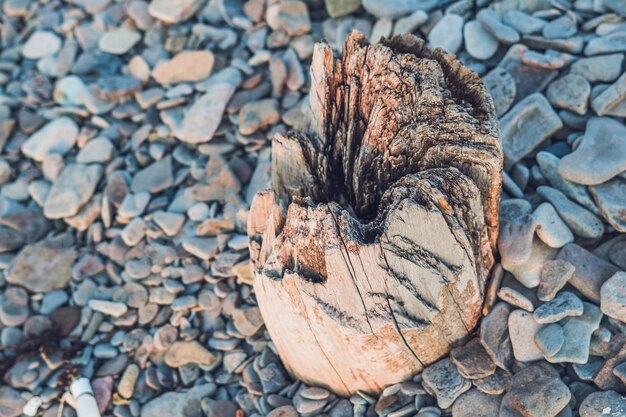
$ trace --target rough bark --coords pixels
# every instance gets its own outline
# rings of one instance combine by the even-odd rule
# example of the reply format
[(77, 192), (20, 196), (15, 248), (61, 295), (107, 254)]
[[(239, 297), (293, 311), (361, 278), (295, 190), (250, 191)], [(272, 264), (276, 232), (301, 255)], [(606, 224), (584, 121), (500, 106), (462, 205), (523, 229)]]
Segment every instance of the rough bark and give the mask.
[(314, 132), (294, 132), (275, 138), (272, 145), (272, 189), (261, 192), (253, 200), (248, 226), (256, 296), (268, 330), (285, 365), (293, 375), (309, 383), (325, 386), (342, 395), (361, 390), (377, 394), (388, 384), (403, 380), (440, 358), (468, 335), (480, 318), (486, 279), (492, 263), (497, 234), (502, 154), (494, 105), (478, 76), (442, 50), (428, 51), (421, 40), (408, 34), (372, 46), (356, 31), (347, 39), (341, 59), (335, 59), (328, 44), (316, 44), (311, 70), (310, 103)]

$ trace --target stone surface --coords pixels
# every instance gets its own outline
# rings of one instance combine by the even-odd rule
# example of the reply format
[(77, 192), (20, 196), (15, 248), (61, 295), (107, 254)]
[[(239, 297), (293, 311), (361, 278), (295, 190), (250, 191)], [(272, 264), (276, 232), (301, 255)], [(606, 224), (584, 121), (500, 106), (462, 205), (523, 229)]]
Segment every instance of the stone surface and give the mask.
[(497, 66), (483, 77), (483, 81), (486, 87), (493, 99), (497, 115), (500, 117), (507, 112), (514, 101), (516, 96), (516, 86), (515, 81), (510, 73), (505, 69)]
[(41, 163), (48, 155), (55, 154), (65, 155), (75, 145), (79, 130), (77, 125), (70, 117), (62, 117), (51, 121), (31, 136), (22, 144), (21, 149), (25, 155)]
[(463, 32), (466, 51), (473, 57), (477, 59), (484, 60), (491, 58), (496, 52), (499, 45), (497, 40), (476, 20), (473, 20), (466, 23), (463, 28)]
[(151, 16), (167, 24), (174, 24), (186, 21), (197, 11), (202, 4), (202, 2), (198, 0), (151, 0), (147, 10)]
[(535, 335), (534, 340), (536, 345), (540, 349), (544, 356), (548, 357), (556, 355), (562, 347), (565, 340), (565, 337), (563, 329), (558, 323), (552, 323), (540, 329)]
[(556, 259), (554, 260), (545, 262), (542, 268), (541, 275), (541, 279), (537, 293), (539, 299), (543, 301), (551, 301), (556, 295), (566, 284), (573, 275), (575, 270), (575, 266), (566, 261), (561, 259)]
[(539, 347), (535, 344), (535, 338), (537, 334), (543, 326), (534, 320), (532, 313), (522, 310), (516, 310), (511, 312), (508, 321), (509, 333), (514, 355), (517, 360), (523, 362), (528, 362), (538, 360), (543, 358), (543, 353)]
[(559, 216), (567, 225), (574, 234), (583, 238), (594, 239), (601, 237), (604, 232), (604, 226), (601, 219), (588, 210), (570, 200), (561, 192), (551, 187), (545, 186), (541, 186), (537, 188), (537, 193), (544, 199), (550, 203), (556, 210)]
[(151, 164), (135, 174), (132, 180), (131, 187), (132, 191), (136, 193), (157, 193), (166, 189), (172, 186), (174, 181), (172, 171), (172, 159), (169, 155), (162, 159)]
[(626, 207), (626, 180), (618, 177), (601, 184), (589, 187), (589, 190), (594, 199), (603, 218), (616, 230), (622, 233), (626, 233), (626, 213), (623, 208)]
[(555, 248), (560, 248), (574, 241), (574, 237), (572, 232), (558, 215), (556, 211), (552, 205), (548, 203), (542, 203), (537, 207), (533, 213), (536, 218), (537, 227), (536, 230), (537, 236), (545, 243), (549, 246)]
[(550, 365), (543, 363), (532, 365), (515, 374), (510, 380), (508, 394), (510, 401), (514, 408), (524, 416), (533, 417), (540, 417), (557, 416), (559, 412), (566, 407), (570, 400), (571, 394), (567, 386), (561, 380), (557, 372)]
[(444, 409), (450, 407), (459, 396), (471, 388), (471, 382), (462, 377), (450, 359), (447, 358), (425, 368), (422, 374), (423, 379), (422, 384), (427, 391), (437, 399), (437, 404)]
[(198, 82), (208, 77), (212, 70), (214, 63), (214, 57), (212, 52), (207, 50), (201, 51), (182, 51), (170, 59), (159, 63), (152, 72), (152, 75), (159, 84), (166, 85), (175, 84), (183, 82)]
[(497, 366), (506, 369), (510, 365), (513, 355), (511, 343), (509, 336), (508, 327), (509, 316), (512, 308), (504, 302), (500, 302), (495, 305), (487, 316), (481, 321), (480, 332), (479, 336), (482, 344), (485, 349)]
[(626, 323), (626, 272), (621, 271), (616, 273), (610, 278), (602, 284), (600, 295), (601, 304), (600, 305), (602, 312), (608, 316)]
[(472, 380), (477, 379), (485, 378), (493, 374), (496, 370), (496, 366), (483, 347), (479, 339), (475, 338), (463, 346), (458, 347), (452, 350), (450, 354), (451, 359), (457, 368), (462, 377)]
[(587, 298), (596, 303), (600, 304), (600, 293), (602, 285), (619, 270), (612, 264), (596, 256), (592, 253), (575, 244), (569, 244), (562, 248), (557, 257), (557, 259), (565, 261), (574, 266), (575, 270), (573, 276), (569, 279), (569, 283), (579, 291)]
[(589, 303), (583, 303), (584, 307), (584, 311), (581, 316), (569, 317), (560, 322), (564, 332), (565, 340), (561, 349), (555, 354), (546, 358), (549, 362), (556, 363), (564, 363), (562, 362), (585, 364), (588, 360), (591, 335), (599, 326), (602, 315), (600, 309), (593, 304)]
[(241, 109), (238, 116), (239, 130), (242, 134), (247, 135), (252, 134), (258, 130), (274, 124), (280, 119), (278, 104), (275, 99), (264, 99), (266, 100), (257, 101), (245, 104)]
[(57, 53), (61, 47), (61, 41), (57, 35), (52, 32), (43, 30), (37, 30), (32, 33), (24, 45), (22, 50), (22, 54), (25, 58), (34, 60), (46, 57)]
[(558, 250), (550, 247), (542, 242), (541, 240), (536, 237), (532, 240), (531, 253), (528, 259), (524, 262), (517, 264), (508, 264), (505, 257), (502, 263), (503, 268), (508, 271), (522, 284), (528, 288), (534, 288), (538, 286), (541, 280), (541, 273), (544, 263), (555, 258), (557, 254)]
[(580, 417), (616, 417), (626, 415), (626, 398), (614, 391), (599, 392), (591, 393), (582, 402), (579, 409)]
[(6, 276), (6, 280), (10, 283), (22, 286), (33, 292), (47, 293), (66, 286), (71, 277), (71, 271), (76, 255), (72, 240), (67, 236), (59, 236), (51, 239), (41, 241), (35, 244), (25, 246), (14, 259)]
[(444, 16), (435, 26), (430, 32), (428, 36), (428, 41), (432, 48), (441, 48), (450, 53), (457, 53), (461, 46), (463, 41), (463, 36), (462, 31), (464, 22), (461, 16), (452, 13)]
[(616, 80), (621, 73), (625, 55), (621, 54), (616, 54), (604, 55), (586, 58), (582, 58), (573, 63), (570, 68), (572, 74), (580, 74), (590, 82), (610, 82)]
[(166, 415), (173, 417), (201, 417), (203, 414), (200, 403), (201, 399), (211, 395), (215, 392), (216, 388), (215, 384), (207, 383), (208, 384), (199, 385), (192, 388), (185, 392), (167, 392), (147, 402), (141, 409), (140, 417), (159, 417)]
[(546, 95), (551, 104), (556, 107), (569, 110), (581, 115), (584, 115), (587, 111), (589, 102), (589, 98), (591, 94), (591, 86), (587, 80), (580, 75), (574, 74), (568, 74), (552, 82), (548, 87)]
[(477, 389), (473, 389), (466, 392), (457, 399), (452, 407), (452, 413), (453, 417), (497, 417), (500, 409), (501, 397), (490, 395), (483, 393)]
[(47, 218), (56, 219), (76, 215), (79, 211), (91, 198), (96, 189), (102, 175), (102, 167), (95, 164), (86, 165), (76, 163), (65, 167), (50, 189), (44, 205), (44, 214)]
[(514, 164), (526, 156), (553, 134), (562, 127), (562, 122), (545, 97), (540, 94), (532, 94), (516, 104), (500, 121), (501, 127), (502, 142), (505, 154), (505, 168), (509, 168)]
[(626, 128), (619, 122), (610, 118), (593, 117), (589, 121), (582, 142), (574, 152), (562, 158), (558, 168), (559, 173), (565, 178), (574, 182), (587, 185), (597, 185), (607, 181), (626, 170)]
[(2, 296), (0, 299), (0, 322), (6, 326), (19, 326), (25, 323), (28, 318), (29, 312), (28, 302), (29, 300), (28, 293), (23, 288), (15, 287), (10, 287), (4, 291)]
[(138, 43), (141, 39), (140, 33), (131, 29), (124, 27), (122, 27), (105, 33), (98, 41), (98, 45), (101, 51), (115, 55), (122, 55), (130, 51), (131, 48)]
[(184, 342), (176, 342), (170, 346), (164, 358), (165, 362), (168, 366), (176, 368), (190, 364), (207, 365), (212, 365), (217, 359), (215, 355), (210, 352), (197, 341), (192, 341)]
[(563, 291), (557, 295), (554, 299), (542, 305), (535, 310), (533, 314), (534, 319), (539, 323), (543, 324), (554, 323), (559, 321), (566, 317), (575, 316), (579, 316), (583, 314), (583, 303), (576, 295), (568, 291)]

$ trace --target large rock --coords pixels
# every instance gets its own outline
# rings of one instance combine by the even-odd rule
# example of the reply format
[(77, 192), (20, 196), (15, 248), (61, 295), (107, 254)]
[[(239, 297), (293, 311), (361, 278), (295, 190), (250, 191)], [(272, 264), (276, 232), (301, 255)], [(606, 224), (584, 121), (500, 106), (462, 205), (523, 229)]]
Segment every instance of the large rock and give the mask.
[(49, 154), (57, 154), (64, 155), (75, 145), (79, 131), (76, 123), (68, 117), (61, 117), (50, 122), (35, 133), (27, 140), (22, 144), (21, 149), (23, 154), (41, 163)]
[(518, 103), (500, 120), (502, 140), (505, 156), (505, 168), (508, 169), (531, 152), (564, 125), (546, 98), (538, 92), (525, 98)]
[(204, 2), (197, 0), (152, 0), (148, 8), (148, 13), (153, 17), (167, 24), (176, 24), (187, 20), (197, 12), (199, 8)]
[(557, 371), (549, 365), (544, 362), (523, 369), (512, 377), (509, 382), (508, 394), (507, 395), (513, 407), (524, 417), (555, 417), (566, 407), (570, 400), (571, 394), (567, 386), (562, 381)]
[(593, 117), (588, 122), (582, 141), (575, 151), (563, 157), (558, 166), (558, 172), (566, 179), (576, 183), (587, 185), (597, 185), (607, 181), (626, 170), (626, 128), (620, 121), (607, 117)]
[(209, 383), (195, 387), (186, 392), (169, 392), (162, 395), (151, 400), (142, 407), (140, 417), (202, 417), (201, 399), (212, 395), (216, 389), (216, 384)]
[(58, 289), (65, 288), (71, 277), (71, 269), (77, 254), (73, 246), (73, 241), (69, 235), (62, 235), (57, 237), (24, 247), (15, 258), (9, 269), (6, 279), (10, 283), (22, 286), (33, 292), (48, 292)]
[(166, 85), (174, 84), (184, 82), (195, 82), (200, 81), (208, 77), (212, 70), (214, 62), (214, 57), (212, 52), (207, 50), (199, 51), (182, 51), (170, 59), (159, 63), (153, 71), (152, 75), (159, 84)]
[(615, 274), (604, 283), (601, 288), (601, 311), (608, 316), (626, 323), (626, 272), (620, 271)]
[(57, 219), (76, 215), (79, 211), (91, 198), (101, 177), (103, 171), (100, 165), (93, 164), (89, 165), (79, 164), (71, 164), (63, 169), (61, 173), (54, 183), (46, 199), (44, 206), (44, 215), (48, 218), (53, 219)]

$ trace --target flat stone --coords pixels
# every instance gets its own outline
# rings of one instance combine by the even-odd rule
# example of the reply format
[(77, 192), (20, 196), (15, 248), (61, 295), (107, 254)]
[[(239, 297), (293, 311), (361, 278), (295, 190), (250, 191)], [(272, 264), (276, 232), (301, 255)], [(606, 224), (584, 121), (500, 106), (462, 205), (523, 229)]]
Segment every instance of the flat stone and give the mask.
[[(406, 33), (412, 33), (416, 30), (423, 24), (427, 22), (428, 18), (428, 14), (422, 10), (418, 10), (405, 17), (398, 19), (395, 24), (393, 28), (393, 35), (398, 35)], [(374, 36), (374, 31), (372, 31), (371, 40), (377, 39)]]
[(512, 108), (500, 121), (503, 147), (505, 154), (505, 170), (509, 168), (527, 155), (563, 126), (562, 121), (554, 111), (546, 98), (538, 92), (523, 99)]
[(432, 48), (441, 48), (450, 53), (457, 53), (461, 47), (463, 40), (463, 36), (462, 32), (464, 21), (461, 16), (452, 13), (444, 16), (433, 28), (428, 35), (428, 42)]
[(202, 4), (202, 2), (198, 0), (152, 0), (149, 5), (148, 12), (152, 17), (161, 21), (167, 24), (175, 24), (183, 22), (187, 20), (194, 15)]
[(515, 100), (516, 94), (516, 84), (512, 75), (505, 69), (501, 67), (496, 67), (484, 76), (483, 79), (485, 86), (493, 99), (497, 115), (499, 117), (506, 113)]
[(73, 247), (74, 243), (66, 234), (42, 241), (32, 245), (25, 246), (14, 259), (5, 278), (9, 283), (22, 286), (35, 293), (47, 293), (57, 289), (65, 288), (71, 277), (71, 271), (77, 253)]
[(531, 255), (525, 262), (517, 264), (508, 264), (504, 258), (502, 264), (504, 269), (508, 271), (522, 284), (528, 288), (534, 288), (539, 285), (541, 278), (541, 271), (545, 262), (553, 259), (556, 257), (558, 250), (550, 247), (545, 244), (539, 239), (535, 237), (532, 243)]
[(77, 139), (79, 130), (77, 125), (71, 118), (63, 116), (48, 123), (31, 136), (22, 144), (21, 149), (23, 154), (39, 162), (43, 162), (46, 157), (52, 154), (64, 155), (74, 147)]
[(7, 417), (17, 417), (22, 415), (22, 411), (26, 403), (26, 400), (22, 398), (19, 391), (15, 390), (8, 385), (4, 385), (0, 387), (0, 415)]
[(183, 342), (181, 341), (173, 343), (167, 351), (164, 358), (166, 364), (171, 367), (176, 368), (190, 364), (210, 366), (217, 360), (217, 357), (210, 352), (198, 342), (193, 340), (191, 341)]
[(295, 36), (302, 35), (310, 31), (311, 24), (306, 3), (299, 0), (290, 0), (288, 1), (281, 1), (273, 4), (268, 7), (266, 13), (266, 21), (269, 27), (275, 30), (281, 30), (285, 32), (290, 36)]
[(576, 202), (595, 214), (599, 214), (598, 210), (586, 186), (569, 181), (562, 177), (558, 170), (558, 166), (560, 162), (560, 158), (555, 155), (548, 152), (543, 151), (536, 154), (536, 160), (540, 168), (541, 172), (548, 181), (552, 187), (560, 191), (570, 199)]
[(608, 316), (626, 323), (626, 272), (621, 271), (616, 273), (603, 284), (601, 288), (601, 311)]
[(11, 287), (4, 290), (2, 295), (0, 297), (0, 322), (6, 326), (19, 326), (25, 323), (29, 315), (29, 300), (28, 293), (23, 288), (15, 287)]
[(110, 161), (112, 158), (115, 150), (114, 146), (108, 138), (104, 137), (98, 137), (89, 141), (79, 152), (76, 158), (76, 162), (85, 164), (94, 163), (102, 163)]
[(93, 299), (88, 302), (89, 307), (93, 310), (97, 311), (106, 315), (109, 315), (113, 317), (120, 317), (125, 314), (128, 310), (127, 306), (123, 303), (104, 300), (99, 300)]
[(289, 405), (287, 405), (276, 408), (269, 413), (268, 412), (267, 417), (298, 417), (299, 415), (297, 411), (293, 406)]
[(230, 401), (222, 400), (213, 400), (209, 398), (203, 398), (201, 404), (201, 406), (205, 413), (207, 417), (230, 417), (235, 416), (238, 408), (237, 404)]
[(463, 378), (449, 358), (445, 358), (425, 368), (422, 374), (422, 385), (429, 393), (437, 398), (437, 403), (439, 407), (444, 409), (450, 407), (459, 396), (470, 389), (472, 385), (471, 382)]
[(99, 77), (97, 81), (91, 86), (91, 90), (96, 95), (98, 99), (110, 102), (117, 102), (129, 98), (142, 89), (142, 81), (134, 77), (125, 75), (113, 75), (111, 76)]
[(498, 66), (507, 70), (511, 75), (515, 81), (517, 96), (520, 100), (532, 94), (544, 90), (551, 81), (557, 77), (559, 73), (557, 70), (534, 66), (524, 62), (524, 57), (528, 55), (529, 50), (528, 46), (517, 43), (511, 46), (498, 65)]
[(511, 307), (503, 301), (495, 305), (486, 317), (482, 318), (479, 334), (481, 342), (483, 346), (492, 359), (500, 368), (507, 369), (512, 361), (513, 355), (511, 343), (508, 331), (508, 323)]
[(118, 384), (118, 392), (123, 398), (130, 399), (133, 395), (137, 381), (139, 377), (140, 371), (139, 367), (135, 364), (130, 364), (124, 371), (120, 380)]
[(598, 328), (602, 317), (602, 313), (598, 307), (590, 303), (583, 303), (584, 307), (584, 313), (580, 316), (568, 317), (560, 322), (564, 332), (565, 340), (562, 347), (557, 353), (552, 356), (546, 356), (547, 360), (552, 363), (576, 363), (583, 364), (587, 362), (589, 357), (589, 350), (592, 333)]
[(596, 256), (592, 253), (581, 247), (575, 244), (569, 244), (562, 248), (556, 258), (567, 262), (574, 266), (575, 270), (568, 282), (590, 300), (595, 303), (600, 304), (601, 287), (605, 282), (620, 270), (612, 264)]
[(599, 391), (590, 394), (581, 403), (579, 410), (580, 417), (620, 417), (626, 415), (626, 397), (623, 396), (614, 391)]
[(531, 48), (535, 49), (544, 50), (549, 49), (566, 52), (574, 54), (578, 54), (582, 52), (585, 42), (582, 36), (573, 36), (566, 38), (547, 38), (542, 36), (532, 35), (527, 35), (523, 37), (524, 44)]
[(552, 205), (548, 203), (541, 203), (533, 213), (537, 220), (537, 227), (535, 231), (540, 239), (549, 246), (555, 248), (560, 248), (574, 241), (574, 237), (572, 232), (558, 215), (556, 211)]
[(172, 158), (169, 155), (157, 161), (156, 161), (135, 174), (131, 183), (131, 188), (134, 193), (140, 193), (144, 192), (153, 193), (157, 193), (171, 187), (174, 183), (172, 162)]
[(497, 294), (500, 299), (514, 306), (530, 312), (533, 312), (535, 308), (539, 303), (534, 290), (526, 287), (522, 284), (509, 273), (505, 273), (503, 280), (502, 280)]
[(543, 37), (551, 39), (567, 38), (572, 36), (577, 33), (577, 28), (576, 21), (568, 15), (564, 15), (560, 17), (551, 21), (544, 25), (542, 29), (542, 33)]
[(626, 179), (617, 177), (602, 184), (588, 187), (590, 192), (597, 204), (602, 217), (616, 230), (622, 233), (626, 233), (626, 212), (623, 207), (626, 207)]
[(559, 412), (567, 406), (571, 398), (571, 394), (567, 386), (562, 382), (558, 373), (549, 365), (545, 363), (538, 364), (529, 366), (523, 369), (510, 378), (508, 394), (512, 406), (525, 417), (538, 417), (557, 416)]
[(143, 219), (138, 217), (132, 220), (124, 227), (120, 236), (122, 240), (127, 246), (132, 247), (137, 245), (145, 236), (148, 229), (148, 225), (146, 223)]
[(498, 249), (503, 259), (502, 263), (508, 265), (518, 265), (527, 261), (531, 255), (533, 238), (536, 226), (536, 217), (533, 215), (525, 215), (502, 223), (497, 241)]
[(562, 327), (555, 322), (544, 327), (537, 332), (534, 340), (536, 345), (542, 352), (544, 356), (553, 356), (559, 352), (562, 347), (565, 340), (565, 336)]
[(205, 93), (198, 98), (190, 107), (185, 110), (184, 116), (176, 117), (169, 121), (165, 120), (179, 140), (189, 143), (202, 143), (207, 142), (212, 139), (222, 119), (225, 108), (236, 89), (242, 81), (242, 77), (240, 72), (232, 67), (228, 67), (203, 82), (207, 84), (201, 88)]
[(570, 200), (561, 192), (551, 187), (545, 186), (541, 186), (537, 188), (537, 193), (544, 199), (551, 203), (558, 213), (560, 217), (568, 226), (575, 235), (585, 238), (592, 239), (600, 238), (604, 233), (604, 226), (601, 219), (588, 210), (575, 203)]
[(511, 312), (508, 321), (509, 333), (514, 355), (517, 360), (523, 362), (528, 362), (543, 359), (543, 353), (540, 348), (536, 345), (535, 340), (536, 335), (543, 326), (534, 320), (532, 313), (522, 310), (516, 310)]
[(229, 166), (224, 158), (218, 155), (212, 155), (205, 168), (205, 177), (202, 182), (195, 185), (192, 189), (195, 200), (200, 201), (212, 201), (216, 200), (220, 201), (224, 200), (230, 196), (237, 193), (241, 190), (242, 186), (237, 176)]
[(616, 54), (604, 55), (579, 59), (570, 66), (570, 74), (580, 74), (590, 82), (611, 82), (617, 79), (622, 72), (622, 68), (624, 60), (624, 53), (618, 53)]
[(325, 0), (326, 9), (329, 15), (334, 18), (346, 15), (351, 13), (355, 11), (359, 8), (361, 4), (361, 0)]
[(208, 77), (212, 70), (214, 62), (214, 57), (212, 52), (208, 50), (202, 50), (198, 51), (184, 51), (177, 54), (169, 60), (160, 62), (152, 72), (152, 75), (157, 82), (162, 85), (169, 85), (184, 82), (198, 82)]
[(265, 99), (262, 100), (246, 103), (241, 109), (238, 116), (239, 130), (243, 135), (249, 135), (260, 129), (271, 126), (279, 121), (280, 117), (278, 103), (275, 99)]
[(247, 337), (252, 336), (264, 325), (263, 320), (258, 306), (245, 309), (235, 309), (233, 312), (233, 323), (238, 332)]
[(50, 31), (38, 30), (32, 33), (22, 48), (22, 54), (25, 58), (35, 60), (56, 54), (61, 49), (61, 41), (57, 35)]
[(556, 295), (566, 284), (573, 275), (575, 270), (574, 265), (562, 259), (555, 259), (544, 263), (541, 273), (540, 283), (538, 287), (538, 298), (543, 301), (548, 301), (553, 300)]
[(589, 99), (591, 92), (591, 86), (585, 78), (577, 74), (568, 74), (550, 83), (546, 94), (548, 99), (552, 105), (558, 108), (566, 109), (583, 116), (587, 112)]
[(493, 374), (496, 370), (496, 366), (483, 347), (479, 339), (475, 338), (469, 342), (462, 346), (453, 349), (450, 354), (450, 358), (457, 368), (462, 377), (472, 380), (484, 378)]
[(142, 406), (140, 417), (161, 417), (165, 416), (172, 417), (203, 417), (203, 412), (201, 406), (201, 400), (214, 394), (216, 390), (216, 384), (211, 383), (196, 386), (185, 392), (168, 392), (152, 399)]
[(489, 395), (482, 392), (477, 389), (471, 389), (459, 397), (454, 403), (452, 407), (452, 415), (455, 417), (498, 417), (502, 397)]
[(584, 50), (584, 54), (587, 56), (616, 53), (621, 52), (621, 53), (626, 52), (626, 32), (616, 31), (616, 32), (608, 34), (604, 36), (596, 37), (590, 40)]
[(591, 101), (591, 106), (598, 116), (602, 116), (608, 114), (623, 101), (626, 99), (626, 72), (612, 84)]
[(507, 10), (503, 17), (503, 21), (506, 25), (510, 26), (520, 33), (527, 35), (534, 34), (540, 32), (543, 27), (547, 22), (544, 20), (530, 15), (521, 11), (512, 9), (514, 10)]
[(560, 293), (552, 300), (538, 307), (533, 314), (534, 319), (539, 323), (543, 324), (554, 323), (559, 321), (566, 317), (575, 316), (579, 316), (583, 314), (583, 303), (576, 295), (568, 291), (564, 291)]
[(115, 55), (122, 55), (130, 51), (131, 48), (141, 40), (141, 33), (125, 27), (121, 27), (108, 32), (107, 32), (99, 39), (98, 44), (99, 49), (104, 52)]
[(498, 368), (497, 368), (495, 373), (487, 378), (472, 380), (473, 385), (480, 391), (487, 394), (491, 396), (495, 396), (500, 395), (504, 393), (506, 389), (505, 382), (505, 372)]
[(113, 293), (113, 301), (122, 303), (133, 308), (139, 308), (145, 305), (148, 300), (148, 293), (145, 287), (139, 283), (135, 282), (128, 282), (117, 288)]
[(473, 20), (465, 23), (463, 30), (465, 46), (466, 51), (474, 58), (482, 60), (486, 60), (492, 57), (496, 52), (499, 45), (497, 39), (492, 36), (478, 21)]
[(501, 19), (495, 11), (491, 9), (483, 8), (477, 14), (477, 19), (484, 27), (488, 31), (500, 42), (506, 45), (517, 43), (520, 39), (519, 35), (515, 29), (502, 23)]
[(154, 222), (164, 231), (167, 236), (175, 236), (179, 233), (186, 219), (183, 214), (160, 211), (154, 212), (153, 218)]
[(54, 183), (46, 199), (44, 206), (44, 215), (50, 219), (57, 219), (76, 215), (83, 206), (88, 203), (92, 196), (102, 175), (103, 170), (100, 165), (92, 164), (88, 165), (75, 163), (65, 167)]

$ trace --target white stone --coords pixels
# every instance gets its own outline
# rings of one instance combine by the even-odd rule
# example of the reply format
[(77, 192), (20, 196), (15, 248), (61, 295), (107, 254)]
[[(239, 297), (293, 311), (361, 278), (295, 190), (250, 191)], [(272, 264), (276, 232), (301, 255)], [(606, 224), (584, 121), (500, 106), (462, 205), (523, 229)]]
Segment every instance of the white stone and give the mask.
[(73, 120), (68, 117), (61, 117), (50, 122), (33, 134), (21, 146), (22, 153), (38, 162), (42, 162), (48, 155), (53, 154), (64, 155), (75, 145), (79, 130), (77, 125)]

